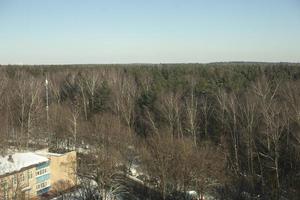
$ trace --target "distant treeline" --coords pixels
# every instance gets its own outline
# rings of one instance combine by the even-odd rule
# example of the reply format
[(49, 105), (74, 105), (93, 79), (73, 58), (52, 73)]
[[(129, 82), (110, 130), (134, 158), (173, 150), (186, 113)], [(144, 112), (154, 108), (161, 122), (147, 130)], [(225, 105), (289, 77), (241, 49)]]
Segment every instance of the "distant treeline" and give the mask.
[[(109, 190), (114, 183), (113, 174), (120, 171), (118, 166), (121, 161), (127, 170), (134, 164), (139, 163), (144, 174), (143, 180), (161, 193), (163, 199), (174, 199), (189, 190), (195, 190), (200, 194), (210, 194), (220, 199), (297, 199), (300, 195), (300, 64), (282, 63), (248, 63), (235, 62), (229, 63), (194, 64), (159, 64), (63, 65), (21, 66), (5, 65), (0, 66), (0, 145), (5, 152), (10, 145), (22, 149), (43, 144), (53, 149), (93, 147), (97, 155), (80, 163), (80, 173), (92, 176), (99, 185), (100, 189)], [(90, 169), (89, 161), (94, 164)]]

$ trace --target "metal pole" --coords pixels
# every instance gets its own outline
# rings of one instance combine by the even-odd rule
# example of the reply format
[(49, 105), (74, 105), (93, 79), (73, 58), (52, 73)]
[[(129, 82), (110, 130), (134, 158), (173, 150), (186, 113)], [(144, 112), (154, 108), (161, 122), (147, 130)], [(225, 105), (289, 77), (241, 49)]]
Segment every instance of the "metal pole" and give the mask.
[(46, 113), (47, 127), (47, 131), (49, 134), (49, 100), (48, 87), (48, 83), (47, 74), (46, 77), (45, 81), (46, 95)]

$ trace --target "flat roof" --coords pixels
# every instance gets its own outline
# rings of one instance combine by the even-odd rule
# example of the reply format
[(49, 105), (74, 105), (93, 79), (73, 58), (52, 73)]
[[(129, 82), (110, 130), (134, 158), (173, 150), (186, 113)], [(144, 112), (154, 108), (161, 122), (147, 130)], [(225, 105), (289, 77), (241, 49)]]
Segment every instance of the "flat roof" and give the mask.
[(49, 152), (48, 148), (44, 149), (35, 151), (36, 154), (43, 156), (48, 156), (46, 157), (50, 156), (54, 156), (58, 157), (64, 155), (62, 154)]
[(2, 157), (4, 156), (0, 156), (0, 176), (7, 174), (11, 174), (11, 173), (20, 171), (24, 168), (32, 166), (45, 162), (49, 161), (50, 160), (46, 157), (32, 152), (27, 152), (23, 153), (17, 153), (11, 154), (11, 156), (12, 160), (9, 159), (9, 155)]

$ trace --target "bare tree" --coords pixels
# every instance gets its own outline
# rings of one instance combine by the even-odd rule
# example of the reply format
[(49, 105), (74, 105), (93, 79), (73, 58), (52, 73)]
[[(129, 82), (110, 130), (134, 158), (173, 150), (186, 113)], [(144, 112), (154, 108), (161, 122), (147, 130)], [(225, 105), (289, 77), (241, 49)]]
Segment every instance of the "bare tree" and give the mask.
[(114, 89), (113, 90), (113, 96), (115, 109), (118, 114), (121, 118), (129, 128), (130, 129), (132, 128), (135, 111), (134, 112), (135, 105), (135, 101), (138, 93), (136, 84), (133, 78), (134, 77), (129, 76), (125, 74), (121, 71), (116, 71), (112, 79)]
[(40, 81), (36, 81), (32, 80), (31, 81), (29, 84), (29, 96), (30, 94), (29, 100), (29, 104), (27, 120), (27, 142), (26, 146), (28, 149), (28, 142), (29, 142), (31, 137), (32, 137), (33, 128), (35, 128), (32, 126), (39, 122), (36, 120), (40, 119), (41, 115), (40, 116), (41, 110), (42, 101), (41, 98), (41, 88), (42, 84)]
[(233, 160), (234, 166), (234, 171), (238, 174), (240, 174), (239, 150), (240, 140), (240, 136), (238, 130), (238, 103), (237, 105), (238, 100), (236, 94), (233, 92), (229, 94), (228, 94), (224, 91), (220, 90), (218, 94), (217, 95), (217, 99), (219, 103), (221, 113), (220, 117), (222, 126), (222, 132), (223, 130), (226, 134), (226, 129), (230, 136), (230, 145), (228, 145), (233, 147), (234, 157), (233, 155), (234, 161)]
[(145, 147), (143, 151), (143, 155), (142, 157), (144, 165), (145, 171), (153, 178), (154, 184), (158, 185), (160, 191), (162, 195), (163, 199), (166, 199), (168, 193), (167, 189), (170, 179), (172, 172), (173, 167), (174, 169), (173, 161), (175, 154), (174, 155), (175, 145), (172, 145), (174, 140), (173, 140), (171, 135), (154, 135), (146, 141)]
[(195, 94), (195, 80), (192, 79), (191, 81), (191, 85), (188, 97), (186, 98), (185, 103), (186, 114), (187, 122), (187, 130), (192, 137), (193, 137), (194, 143), (196, 146), (197, 144), (197, 133), (199, 124), (198, 111), (199, 107), (198, 100)]
[(202, 195), (210, 189), (224, 183), (225, 177), (222, 172), (225, 168), (225, 156), (221, 149), (211, 144), (200, 143), (200, 147), (194, 145), (194, 140), (187, 138), (172, 138), (172, 136), (166, 134), (161, 136), (156, 135), (152, 136), (143, 143), (142, 152), (143, 168), (144, 166), (145, 171), (150, 178), (149, 182), (158, 187), (162, 195), (163, 199), (165, 199), (175, 191), (179, 191), (185, 193), (189, 190), (195, 190)]
[(201, 116), (202, 120), (201, 120), (204, 127), (204, 133), (205, 137), (208, 137), (208, 128), (209, 122), (213, 112), (213, 105), (209, 98), (207, 94), (202, 94), (200, 100), (199, 100)]
[(28, 148), (31, 138), (38, 123), (41, 124), (38, 120), (42, 120), (41, 116), (42, 101), (41, 94), (41, 90), (42, 84), (40, 80), (33, 77), (27, 77), (25, 73), (19, 72), (18, 75), (19, 79), (16, 83), (15, 88), (16, 86), (16, 91), (11, 91), (10, 98), (12, 100), (14, 109), (12, 110), (14, 113), (13, 119), (20, 129), (19, 134), (25, 141), (25, 147)]
[(117, 195), (120, 194), (120, 186), (118, 181), (115, 180), (124, 173), (124, 162), (126, 158), (124, 158), (124, 153), (128, 145), (128, 135), (124, 132), (124, 128), (116, 123), (118, 121), (117, 117), (108, 114), (103, 116), (99, 115), (94, 117), (95, 123), (97, 124), (95, 128), (95, 137), (92, 139), (96, 142), (95, 145), (94, 153), (82, 163), (81, 168), (81, 176), (94, 180), (97, 185), (97, 190), (104, 199), (108, 199)]
[(9, 124), (10, 124), (10, 118), (9, 120), (10, 113), (9, 106), (10, 102), (9, 102), (7, 93), (8, 87), (8, 79), (4, 73), (0, 73), (0, 113), (2, 113), (0, 116), (0, 125), (2, 128), (0, 132), (0, 137), (2, 138), (0, 141), (0, 155), (4, 154), (6, 150), (10, 129), (11, 128)]
[[(282, 89), (283, 98), (285, 99), (289, 108), (290, 117), (293, 122), (295, 122), (300, 128), (300, 94), (299, 89), (300, 85), (300, 81), (292, 82), (287, 82), (283, 88)], [(296, 145), (300, 153), (300, 132), (298, 131), (293, 131), (292, 133), (294, 138), (296, 139)], [(290, 136), (291, 135), (287, 134), (287, 144), (288, 146), (292, 143), (289, 142), (291, 141)]]
[[(93, 70), (89, 72), (81, 73), (81, 75), (78, 83), (80, 90), (80, 94), (82, 102), (83, 105), (82, 105), (84, 113), (85, 119), (88, 120), (89, 110), (93, 110), (95, 108), (96, 92), (99, 87), (101, 83), (100, 81), (102, 77), (99, 71)], [(88, 108), (90, 107), (91, 109)]]
[(288, 116), (285, 108), (276, 98), (280, 84), (278, 83), (272, 83), (264, 78), (260, 79), (254, 87), (254, 91), (259, 98), (260, 108), (262, 112), (264, 123), (264, 128), (263, 132), (266, 139), (267, 152), (260, 152), (260, 155), (264, 157), (267, 161), (273, 163), (269, 168), (275, 171), (276, 193), (276, 198), (279, 198), (280, 193), (281, 189), (280, 176), (280, 169), (279, 162), (280, 152), (280, 148), (282, 137), (285, 132), (288, 121)]
[(75, 102), (71, 103), (73, 102), (69, 103), (71, 104), (69, 107), (69, 114), (68, 121), (69, 121), (71, 125), (69, 130), (72, 134), (73, 138), (73, 149), (76, 149), (78, 141), (77, 142), (78, 136), (78, 129), (79, 123), (80, 111), (79, 106), (76, 100)]
[(171, 133), (179, 138), (182, 138), (183, 136), (181, 117), (182, 108), (181, 103), (182, 94), (178, 91), (163, 91), (159, 96), (161, 111), (164, 116), (167, 120)]

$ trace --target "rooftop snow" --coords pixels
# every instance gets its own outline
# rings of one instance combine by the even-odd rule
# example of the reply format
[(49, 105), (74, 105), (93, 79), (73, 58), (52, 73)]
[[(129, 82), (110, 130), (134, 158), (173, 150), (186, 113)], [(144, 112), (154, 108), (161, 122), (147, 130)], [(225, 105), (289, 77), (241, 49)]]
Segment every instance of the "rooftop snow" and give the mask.
[(4, 157), (0, 156), (0, 175), (4, 175), (5, 174), (14, 172), (19, 171), (23, 168), (38, 164), (43, 162), (47, 162), (48, 160), (49, 159), (44, 156), (38, 155), (36, 153), (29, 152), (25, 153), (16, 153), (12, 155), (13, 162), (11, 161), (9, 161), (9, 157), (8, 155)]
[(43, 156), (48, 156), (46, 157), (50, 156), (54, 156), (58, 157), (64, 155), (62, 154), (48, 152), (50, 151), (46, 148), (47, 149), (38, 150), (34, 152), (37, 154)]

